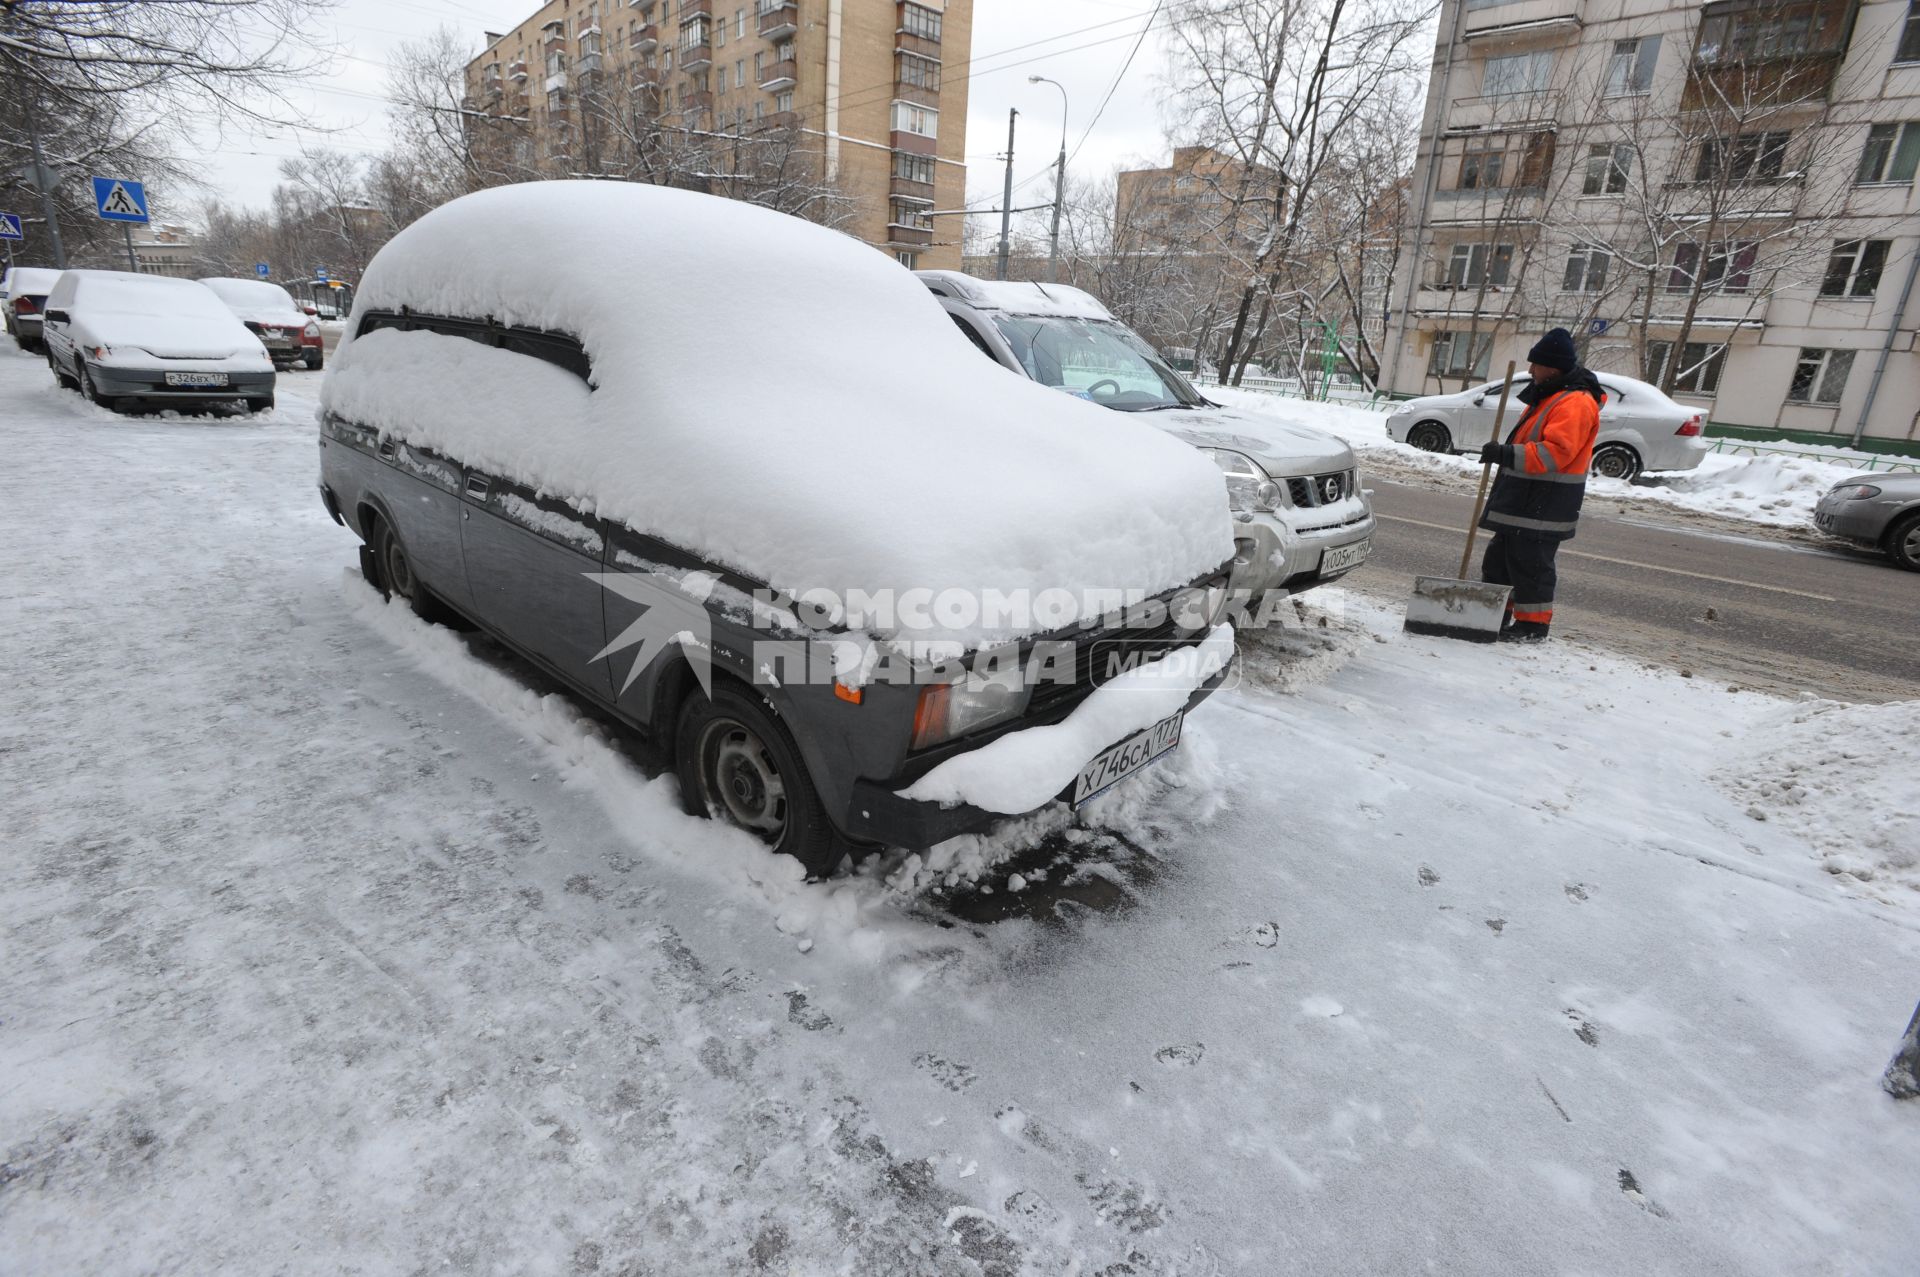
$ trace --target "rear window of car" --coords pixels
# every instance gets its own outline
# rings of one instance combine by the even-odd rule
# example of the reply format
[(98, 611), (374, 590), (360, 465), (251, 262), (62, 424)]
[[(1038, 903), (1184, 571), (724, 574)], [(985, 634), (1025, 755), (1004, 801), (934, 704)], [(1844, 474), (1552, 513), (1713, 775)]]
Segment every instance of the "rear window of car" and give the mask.
[(560, 367), (591, 383), (591, 364), (582, 344), (576, 337), (560, 332), (499, 324), (488, 320), (370, 310), (361, 320), (355, 336), (386, 328), (408, 331), (421, 330), (470, 339), (485, 345), (536, 358)]
[(183, 280), (136, 280), (113, 278), (82, 278), (74, 294), (73, 308), (92, 312), (160, 317), (212, 318), (233, 321), (232, 313), (216, 296), (199, 284)]

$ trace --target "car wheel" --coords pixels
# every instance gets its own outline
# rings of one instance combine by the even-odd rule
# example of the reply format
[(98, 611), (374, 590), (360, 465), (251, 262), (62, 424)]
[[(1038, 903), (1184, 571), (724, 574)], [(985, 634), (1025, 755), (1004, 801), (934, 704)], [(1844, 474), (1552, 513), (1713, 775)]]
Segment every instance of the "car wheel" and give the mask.
[(1410, 428), (1406, 439), (1410, 446), (1423, 451), (1442, 453), (1453, 451), (1449, 429), (1439, 421), (1423, 421)]
[(275, 405), (275, 396), (269, 395), (264, 397), (249, 398), (246, 401), (248, 412), (257, 413), (273, 409)]
[(1887, 532), (1883, 543), (1889, 555), (1898, 566), (1911, 571), (1920, 571), (1920, 512), (1916, 512), (1894, 523)]
[(101, 395), (92, 377), (90, 370), (82, 360), (78, 362), (78, 386), (82, 397), (88, 401), (111, 411), (118, 411), (118, 402), (115, 397)]
[(317, 354), (304, 357), (304, 366), (310, 371), (320, 371), (323, 366), (323, 355)]
[(448, 617), (446, 610), (415, 575), (412, 562), (398, 536), (386, 521), (374, 516), (370, 539), (373, 563), (377, 578), (371, 583), (390, 599), (397, 597), (407, 602), (413, 612), (423, 620), (432, 623), (441, 623)]
[(60, 364), (49, 348), (47, 355), (49, 367), (55, 376), (59, 387), (65, 389), (79, 389), (79, 381)]
[(1591, 460), (1590, 471), (1596, 476), (1630, 482), (1640, 474), (1642, 466), (1641, 458), (1631, 446), (1618, 443), (1609, 443), (1595, 450)]
[(675, 762), (684, 803), (689, 813), (726, 821), (766, 842), (775, 853), (793, 856), (814, 876), (823, 876), (835, 867), (841, 854), (822, 803), (788, 732), (760, 698), (726, 682), (715, 682), (711, 698), (694, 694), (684, 707), (676, 733)]

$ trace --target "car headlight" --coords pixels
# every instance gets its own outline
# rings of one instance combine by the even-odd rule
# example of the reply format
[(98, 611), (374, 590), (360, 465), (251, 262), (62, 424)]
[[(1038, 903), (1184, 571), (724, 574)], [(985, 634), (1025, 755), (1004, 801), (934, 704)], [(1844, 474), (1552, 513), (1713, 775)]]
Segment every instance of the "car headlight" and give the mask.
[(912, 748), (917, 750), (948, 741), (1020, 716), (1025, 709), (1032, 689), (1023, 682), (1017, 662), (1013, 669), (994, 676), (971, 673), (954, 682), (929, 685), (921, 688), (914, 718)]
[(1201, 450), (1208, 454), (1226, 478), (1230, 507), (1235, 512), (1271, 512), (1278, 508), (1281, 490), (1257, 462), (1245, 454), (1233, 450), (1206, 448)]
[(1838, 486), (1831, 491), (1830, 495), (1839, 499), (1848, 500), (1868, 499), (1880, 495), (1883, 489), (1872, 484), (1856, 483), (1849, 483)]
[(305, 337), (318, 338), (322, 334), (317, 322), (310, 321), (305, 325), (304, 332)]

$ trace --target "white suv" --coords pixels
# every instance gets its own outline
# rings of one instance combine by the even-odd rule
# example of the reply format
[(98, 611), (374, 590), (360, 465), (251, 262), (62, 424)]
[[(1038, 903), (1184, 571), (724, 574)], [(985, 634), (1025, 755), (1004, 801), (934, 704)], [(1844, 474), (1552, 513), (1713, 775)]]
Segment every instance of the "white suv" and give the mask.
[(1295, 592), (1333, 580), (1365, 562), (1376, 522), (1349, 445), (1333, 435), (1209, 402), (1151, 346), (1088, 293), (1065, 285), (983, 280), (951, 270), (915, 272), (941, 302), (961, 331), (989, 358), (1019, 375), (1121, 412), (1152, 413), (1151, 423), (1210, 454), (1225, 474), (1235, 526), (1235, 559), (1231, 587), (1256, 597), (1275, 587)]

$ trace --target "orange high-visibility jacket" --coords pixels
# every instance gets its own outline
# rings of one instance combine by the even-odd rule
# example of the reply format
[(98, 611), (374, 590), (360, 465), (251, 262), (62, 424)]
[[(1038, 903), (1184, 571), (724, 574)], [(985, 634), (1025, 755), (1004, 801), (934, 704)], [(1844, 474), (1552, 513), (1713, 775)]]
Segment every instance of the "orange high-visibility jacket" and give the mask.
[(1576, 368), (1552, 391), (1528, 407), (1506, 443), (1481, 526), (1496, 532), (1524, 533), (1557, 540), (1572, 538), (1584, 498), (1585, 482), (1599, 428), (1599, 411), (1606, 397), (1597, 380), (1585, 368)]

